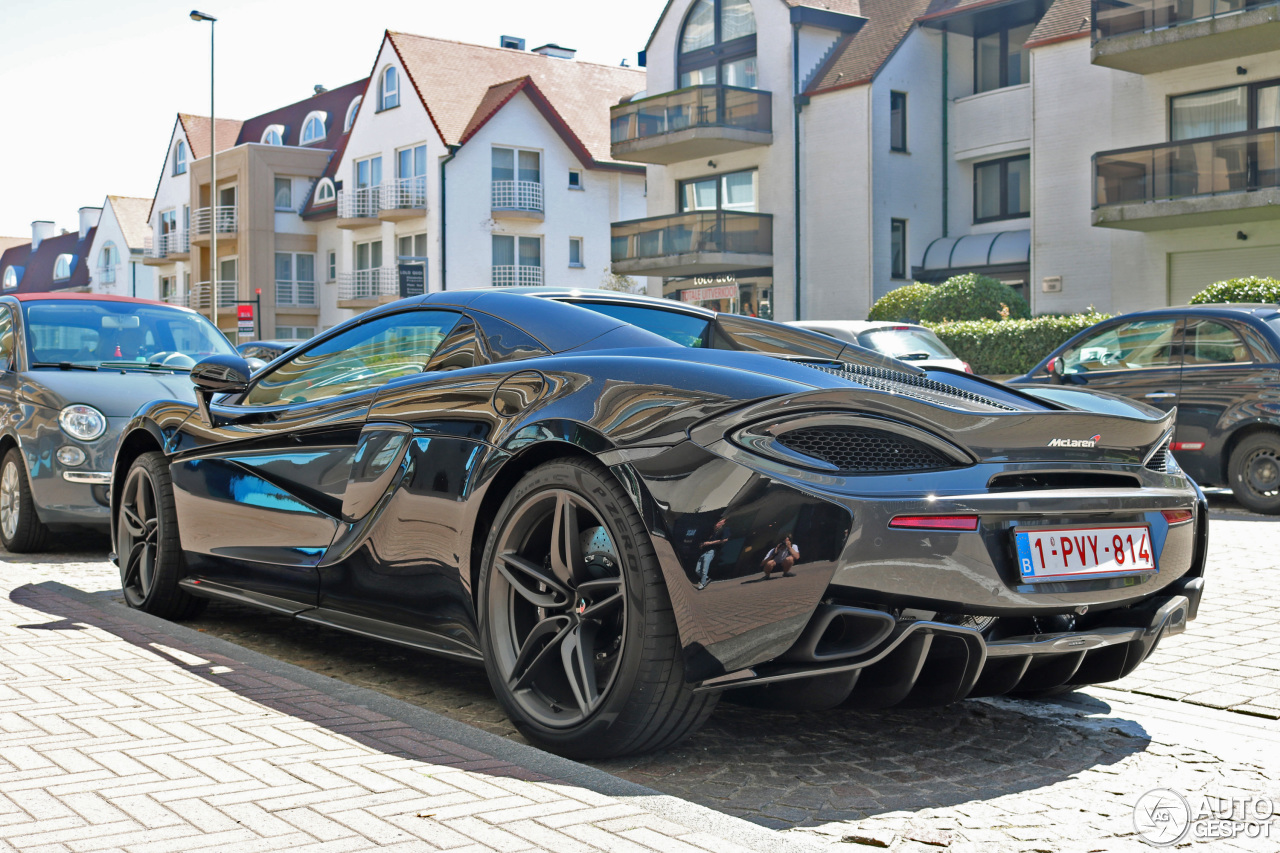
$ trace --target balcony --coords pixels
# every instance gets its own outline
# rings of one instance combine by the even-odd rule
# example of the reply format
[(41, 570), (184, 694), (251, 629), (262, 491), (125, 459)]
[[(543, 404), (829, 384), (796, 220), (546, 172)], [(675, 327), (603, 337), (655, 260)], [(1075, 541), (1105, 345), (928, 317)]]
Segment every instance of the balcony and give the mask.
[(211, 234), (215, 227), (218, 235), (235, 235), (238, 230), (238, 217), (236, 207), (231, 205), (199, 208), (193, 211), (192, 221), (193, 240), (200, 243), (210, 242)]
[(382, 184), (378, 199), (379, 205), (379, 219), (387, 221), (400, 221), (424, 216), (427, 209), (427, 183), (425, 175), (389, 181)]
[[(211, 308), (211, 296), (213, 289), (209, 281), (195, 283), (185, 297), (187, 306), (203, 312), (208, 312)], [(234, 307), (239, 303), (239, 285), (237, 281), (222, 280), (217, 282), (218, 304), (219, 309)]]
[(393, 265), (377, 268), (340, 272), (338, 278), (339, 287), (337, 305), (341, 308), (366, 309), (390, 302), (400, 298), (398, 271)]
[(1093, 225), (1144, 231), (1280, 219), (1280, 129), (1237, 133), (1095, 154), (1094, 159)]
[(338, 192), (337, 205), (337, 227), (349, 229), (369, 227), (379, 223), (380, 201), (381, 187), (376, 185), (349, 190), (343, 189)]
[(118, 272), (122, 265), (116, 264), (117, 265), (100, 266), (95, 269), (95, 276), (97, 283), (107, 285), (113, 285), (117, 280)]
[(493, 219), (522, 219), (540, 221), (544, 219), (543, 185), (539, 182), (519, 180), (494, 180), (491, 186), (491, 206)]
[(681, 161), (699, 159), (772, 143), (771, 93), (758, 90), (723, 86), (694, 86), (611, 107), (611, 153), (616, 160), (665, 165)]
[(542, 286), (544, 279), (542, 266), (520, 265), (493, 265), (492, 270), (492, 286), (497, 287), (510, 287), (514, 286), (537, 287)]
[(161, 296), (161, 301), (167, 304), (188, 307), (197, 307), (192, 304), (191, 294), (181, 293), (170, 293)]
[(278, 309), (303, 309), (309, 311), (318, 307), (315, 281), (289, 281), (275, 280), (275, 304)]
[(189, 233), (183, 229), (170, 232), (150, 235), (145, 239), (144, 248), (144, 264), (151, 265), (160, 265), (189, 259)]
[(615, 273), (649, 276), (685, 276), (728, 272), (773, 266), (772, 216), (767, 214), (725, 211), (701, 211), (612, 223), (612, 268)]
[(1092, 0), (1093, 41), (1092, 60), (1094, 64), (1142, 74), (1164, 71), (1271, 51), (1280, 37), (1280, 0)]

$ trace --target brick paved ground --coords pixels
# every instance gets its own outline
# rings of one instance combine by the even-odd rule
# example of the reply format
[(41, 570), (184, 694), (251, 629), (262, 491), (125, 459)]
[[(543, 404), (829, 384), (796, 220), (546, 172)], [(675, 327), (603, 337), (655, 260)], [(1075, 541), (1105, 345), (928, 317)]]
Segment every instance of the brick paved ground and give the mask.
[[(855, 840), (889, 842), (895, 850), (936, 850), (941, 842), (957, 850), (1099, 850), (1148, 849), (1133, 839), (1132, 804), (1141, 793), (1157, 785), (1226, 796), (1266, 793), (1280, 800), (1280, 724), (1276, 724), (1280, 641), (1269, 613), (1280, 592), (1280, 526), (1215, 501), (1210, 584), (1199, 619), (1186, 634), (1163, 643), (1153, 658), (1126, 681), (1072, 696), (1063, 704), (979, 700), (924, 712), (792, 714), (766, 713), (723, 703), (704, 730), (682, 746), (659, 755), (596, 765), (618, 776), (783, 831), (783, 836), (859, 846)], [(493, 699), (482, 672), (400, 649), (225, 605), (216, 605), (194, 626), (279, 658), (413, 703), (518, 741)], [(84, 589), (110, 589), (116, 577), (91, 546), (29, 570), (50, 579), (72, 579)], [(1280, 832), (1270, 841), (1215, 842), (1211, 850), (1280, 850)]]

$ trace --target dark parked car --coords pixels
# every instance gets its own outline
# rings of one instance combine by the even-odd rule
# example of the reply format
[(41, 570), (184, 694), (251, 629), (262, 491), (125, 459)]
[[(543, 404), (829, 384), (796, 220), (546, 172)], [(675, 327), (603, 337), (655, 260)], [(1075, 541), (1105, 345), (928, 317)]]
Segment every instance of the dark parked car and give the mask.
[(1143, 405), (1067, 388), (1016, 390), (955, 371), (924, 371), (804, 329), (619, 296), (486, 290), (437, 293), (385, 305), (320, 335), (253, 377), (239, 357), (212, 357), (193, 368), (199, 403), (157, 401), (132, 420), (113, 466), (114, 542), (127, 603), (167, 618), (191, 617), (209, 598), (229, 600), (484, 665), (494, 690), (520, 731), (545, 746), (570, 755), (622, 754), (662, 748), (695, 730), (728, 688), (764, 705), (809, 708), (944, 703), (970, 696), (1063, 689), (1122, 677), (1140, 663), (1160, 638), (1183, 630), (1200, 600), (1208, 528), (1203, 499), (1166, 452), (1172, 417)]
[(1171, 448), (1186, 473), (1202, 486), (1229, 486), (1240, 503), (1253, 511), (1280, 514), (1280, 306), (1238, 304), (1182, 306), (1137, 312), (1110, 319), (1079, 333), (1014, 383), (1053, 383), (1122, 395), (1165, 410), (1177, 409), (1177, 424)]
[(51, 529), (68, 526), (106, 527), (110, 524), (107, 490), (119, 432), (142, 404), (161, 397), (195, 402), (188, 373), (200, 356), (235, 352), (222, 334), (206, 319), (190, 309), (130, 298), (82, 294), (38, 293), (0, 297), (0, 492), (0, 542), (11, 552), (37, 551), (48, 544)]

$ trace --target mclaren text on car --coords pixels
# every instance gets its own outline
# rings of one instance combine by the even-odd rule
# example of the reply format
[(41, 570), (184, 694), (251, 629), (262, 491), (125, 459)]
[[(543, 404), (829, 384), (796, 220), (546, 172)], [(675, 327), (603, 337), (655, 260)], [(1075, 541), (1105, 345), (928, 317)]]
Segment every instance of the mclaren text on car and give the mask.
[(1141, 404), (1062, 386), (1014, 389), (946, 368), (927, 371), (807, 330), (641, 298), (583, 292), (526, 294), (491, 290), (437, 293), (389, 304), (328, 331), (253, 376), (235, 355), (207, 358), (191, 371), (199, 399), (158, 401), (137, 413), (123, 436), (112, 472), (113, 541), (128, 604), (170, 618), (191, 617), (209, 598), (241, 602), (308, 621), (483, 664), (501, 704), (528, 738), (567, 755), (615, 755), (663, 748), (696, 730), (726, 690), (761, 705), (808, 708), (946, 703), (970, 696), (1051, 691), (1120, 678), (1195, 616), (1202, 589), (1208, 525), (1202, 498), (1168, 451), (1173, 418)]

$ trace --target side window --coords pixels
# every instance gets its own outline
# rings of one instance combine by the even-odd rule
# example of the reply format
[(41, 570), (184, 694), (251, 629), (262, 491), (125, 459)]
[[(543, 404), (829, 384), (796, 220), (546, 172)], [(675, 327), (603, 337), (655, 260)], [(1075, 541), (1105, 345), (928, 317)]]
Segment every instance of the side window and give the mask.
[(1178, 362), (1174, 342), (1177, 319), (1162, 319), (1134, 321), (1108, 327), (1097, 332), (1064, 353), (1065, 373), (1077, 373), (1176, 366)]
[(0, 308), (0, 370), (10, 370), (13, 366), (15, 339), (12, 316), (9, 308)]
[(422, 372), (439, 346), (460, 319), (458, 314), (445, 311), (411, 311), (384, 316), (359, 325), (293, 356), (253, 386), (244, 400), (244, 405), (263, 406), (312, 402), (379, 386), (393, 379)]
[(1231, 364), (1251, 362), (1249, 350), (1233, 330), (1221, 322), (1205, 319), (1201, 320), (1189, 319), (1184, 334), (1183, 365)]

